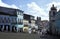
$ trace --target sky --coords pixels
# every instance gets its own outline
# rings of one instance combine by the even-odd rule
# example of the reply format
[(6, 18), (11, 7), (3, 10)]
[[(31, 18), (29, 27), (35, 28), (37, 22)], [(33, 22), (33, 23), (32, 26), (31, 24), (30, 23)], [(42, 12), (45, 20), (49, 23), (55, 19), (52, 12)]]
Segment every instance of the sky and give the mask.
[(49, 13), (50, 9), (52, 6), (53, 3), (55, 6), (55, 8), (56, 6), (58, 11), (60, 8), (60, 0), (0, 0), (0, 6), (12, 8), (19, 9), (23, 11), (25, 12), (23, 13), (29, 14), (35, 16), (36, 19), (37, 16), (42, 18), (40, 19), (42, 20), (49, 20)]

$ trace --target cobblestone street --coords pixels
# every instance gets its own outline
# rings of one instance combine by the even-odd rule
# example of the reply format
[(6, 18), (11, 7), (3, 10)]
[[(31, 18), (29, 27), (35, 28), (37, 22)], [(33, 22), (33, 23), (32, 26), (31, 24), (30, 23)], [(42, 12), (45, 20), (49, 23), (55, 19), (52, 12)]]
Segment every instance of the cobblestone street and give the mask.
[(59, 37), (49, 35), (41, 36), (37, 34), (33, 34), (21, 33), (17, 33), (5, 32), (0, 32), (0, 39), (59, 39)]
[(60, 39), (58, 36), (46, 35), (42, 36), (39, 37), (42, 39)]

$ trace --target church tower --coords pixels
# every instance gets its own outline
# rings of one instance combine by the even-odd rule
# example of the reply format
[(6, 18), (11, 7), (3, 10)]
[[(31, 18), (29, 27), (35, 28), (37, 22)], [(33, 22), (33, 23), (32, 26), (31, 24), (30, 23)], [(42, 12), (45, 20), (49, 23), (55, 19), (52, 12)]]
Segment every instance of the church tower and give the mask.
[(53, 5), (55, 4), (53, 4), (49, 12), (49, 20), (50, 24), (49, 22), (50, 29), (49, 27), (51, 33), (54, 33), (55, 31), (54, 27), (55, 29), (55, 16), (57, 12), (57, 10), (55, 6)]

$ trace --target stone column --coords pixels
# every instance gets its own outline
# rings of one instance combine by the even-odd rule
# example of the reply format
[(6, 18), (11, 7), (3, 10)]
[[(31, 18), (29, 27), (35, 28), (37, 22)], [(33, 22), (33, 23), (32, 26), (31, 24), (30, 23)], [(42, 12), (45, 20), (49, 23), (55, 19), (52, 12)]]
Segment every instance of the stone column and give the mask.
[(15, 31), (15, 27), (13, 27), (14, 33)]
[(10, 26), (10, 32), (12, 32), (12, 26)]
[(0, 31), (1, 29), (1, 24), (0, 26)]
[(4, 30), (4, 24), (1, 29), (2, 33)]
[(18, 27), (16, 27), (16, 32), (18, 32)]
[(6, 31), (8, 31), (8, 26), (6, 26)]

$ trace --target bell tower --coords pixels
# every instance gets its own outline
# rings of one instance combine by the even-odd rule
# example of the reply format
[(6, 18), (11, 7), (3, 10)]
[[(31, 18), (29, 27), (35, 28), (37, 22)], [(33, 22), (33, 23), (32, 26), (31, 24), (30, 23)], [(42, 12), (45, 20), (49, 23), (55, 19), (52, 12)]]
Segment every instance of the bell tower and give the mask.
[(51, 30), (55, 28), (55, 23), (54, 25), (55, 21), (55, 16), (57, 12), (57, 10), (55, 6), (53, 5), (55, 4), (53, 4), (49, 12), (49, 20), (50, 32), (54, 33), (53, 32), (56, 30)]

